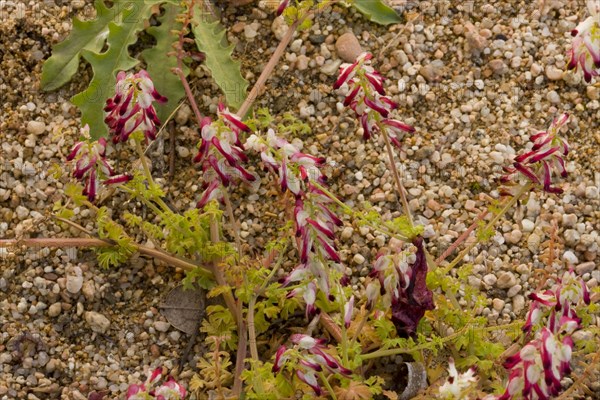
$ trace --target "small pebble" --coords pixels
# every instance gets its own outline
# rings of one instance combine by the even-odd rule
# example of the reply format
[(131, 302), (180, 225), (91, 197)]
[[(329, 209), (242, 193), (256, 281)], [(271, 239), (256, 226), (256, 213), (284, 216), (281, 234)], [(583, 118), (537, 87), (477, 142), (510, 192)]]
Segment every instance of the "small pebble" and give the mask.
[(337, 40), (335, 44), (335, 48), (339, 56), (344, 62), (349, 63), (353, 63), (359, 55), (363, 53), (363, 50), (358, 40), (353, 32), (348, 32), (341, 35)]
[(572, 251), (568, 250), (563, 253), (562, 259), (566, 262), (572, 265), (578, 263), (578, 259), (577, 257)]
[(103, 315), (97, 312), (93, 311), (88, 311), (83, 315), (86, 321), (94, 332), (105, 333), (110, 326), (110, 320)]
[(26, 129), (27, 133), (37, 135), (41, 135), (45, 130), (46, 126), (44, 122), (38, 121), (28, 121)]
[(496, 286), (501, 289), (507, 289), (517, 284), (517, 279), (513, 273), (511, 272), (503, 271), (498, 275), (498, 279), (496, 283)]
[(365, 261), (365, 257), (358, 253), (356, 254), (355, 254), (353, 258), (353, 262), (358, 265), (360, 265), (364, 263)]
[(54, 317), (58, 316), (61, 312), (62, 311), (62, 307), (61, 302), (57, 302), (49, 306), (48, 311), (48, 316), (53, 318)]
[(171, 325), (169, 322), (161, 321), (155, 321), (154, 324), (154, 328), (159, 332), (167, 332)]
[(483, 277), (483, 282), (488, 286), (492, 286), (497, 282), (497, 278), (496, 275), (492, 274), (488, 274)]

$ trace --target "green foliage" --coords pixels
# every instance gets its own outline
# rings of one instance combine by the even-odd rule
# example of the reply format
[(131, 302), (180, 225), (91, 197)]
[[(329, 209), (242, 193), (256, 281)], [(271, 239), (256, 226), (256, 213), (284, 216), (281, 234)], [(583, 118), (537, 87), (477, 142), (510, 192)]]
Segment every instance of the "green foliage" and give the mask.
[[(71, 80), (77, 71), (81, 57), (90, 63), (94, 75), (86, 90), (74, 96), (71, 100), (82, 111), (82, 125), (89, 124), (93, 140), (109, 134), (103, 121), (104, 115), (103, 109), (106, 99), (112, 96), (117, 72), (129, 70), (139, 64), (139, 60), (130, 56), (129, 47), (137, 42), (139, 33), (145, 29), (151, 16), (159, 10), (158, 6), (163, 5), (165, 14), (159, 19), (160, 25), (147, 28), (147, 32), (156, 39), (156, 45), (143, 51), (141, 55), (146, 62), (148, 72), (153, 80), (158, 91), (168, 98), (168, 103), (156, 105), (159, 119), (164, 122), (175, 108), (184, 94), (183, 87), (178, 77), (171, 72), (171, 68), (176, 67), (176, 58), (168, 55), (172, 50), (172, 44), (177, 38), (172, 31), (181, 28), (181, 23), (176, 20), (181, 9), (180, 2), (176, 0), (142, 0), (134, 2), (122, 0), (116, 0), (111, 8), (107, 7), (103, 0), (96, 0), (96, 19), (83, 22), (77, 19), (73, 19), (73, 30), (64, 41), (54, 46), (52, 56), (44, 63), (41, 84), (43, 89), (48, 91), (57, 89)], [(184, 75), (190, 71), (184, 66)]]
[(478, 227), (476, 232), (476, 236), (479, 242), (486, 242), (488, 241), (494, 236), (496, 231), (495, 231), (494, 227), (490, 227), (486, 229), (486, 225), (485, 221), (478, 221)]
[(210, 16), (196, 6), (192, 23), (192, 30), (197, 48), (206, 55), (205, 64), (211, 72), (213, 78), (225, 95), (227, 104), (232, 107), (239, 108), (246, 97), (248, 83), (242, 76), (240, 70), (240, 63), (232, 58), (234, 46), (227, 44), (226, 37), (226, 31), (216, 19), (208, 23)]
[(287, 112), (283, 116), (281, 122), (277, 124), (277, 132), (280, 134), (291, 134), (292, 136), (296, 136), (302, 134), (308, 134), (312, 131), (309, 125), (299, 120), (293, 113)]
[(294, 392), (294, 388), (288, 378), (283, 373), (275, 374), (272, 373), (273, 364), (269, 362), (264, 363), (259, 361), (249, 360), (251, 364), (251, 368), (247, 369), (242, 372), (242, 378), (246, 386), (245, 393), (246, 399), (263, 400), (276, 400), (286, 398), (290, 398)]
[(108, 130), (104, 122), (104, 113), (103, 109), (106, 99), (112, 95), (118, 71), (126, 71), (136, 66), (140, 62), (129, 55), (128, 48), (137, 41), (137, 34), (144, 28), (144, 22), (152, 15), (152, 6), (158, 2), (146, 0), (142, 2), (130, 3), (124, 7), (122, 13), (116, 18), (108, 23), (108, 35), (106, 41), (108, 48), (105, 52), (93, 51), (86, 49), (82, 49), (81, 54), (91, 65), (94, 75), (87, 89), (71, 98), (73, 104), (78, 106), (82, 113), (81, 121), (82, 125), (89, 124), (91, 137), (95, 139), (108, 135)]
[(352, 0), (351, 4), (371, 21), (382, 25), (386, 25), (400, 23), (401, 20), (397, 13), (393, 9), (389, 7), (381, 0)]
[(411, 226), (409, 219), (406, 215), (402, 215), (402, 216), (395, 218), (391, 221), (387, 223), (387, 226), (395, 232), (397, 232), (411, 240), (415, 239), (417, 236), (422, 235), (424, 231), (424, 227), (421, 225)]
[[(306, 0), (300, 1), (290, 2), (290, 4), (284, 11), (282, 15), (288, 25), (291, 25), (298, 20), (303, 18), (310, 12), (313, 7), (315, 3), (313, 0)], [(312, 20), (306, 17), (298, 27), (298, 30), (301, 31), (309, 29), (312, 25)]]
[(76, 206), (82, 206), (88, 200), (86, 196), (82, 194), (83, 190), (83, 186), (77, 183), (67, 183), (65, 186), (64, 192), (67, 197), (71, 199)]
[(107, 239), (115, 243), (115, 246), (107, 247), (102, 247), (96, 248), (97, 258), (101, 267), (106, 268), (119, 265), (128, 259), (132, 255), (136, 248), (132, 240), (125, 232), (122, 227), (111, 219), (108, 214), (106, 207), (101, 207), (97, 213), (98, 236), (102, 239)]
[[(141, 52), (141, 56), (146, 62), (146, 69), (150, 76), (153, 80), (155, 87), (159, 93), (167, 98), (168, 102), (164, 104), (155, 104), (156, 110), (160, 121), (164, 123), (177, 106), (179, 101), (186, 95), (181, 81), (178, 76), (170, 70), (177, 67), (177, 60), (175, 56), (167, 56), (173, 49), (172, 44), (177, 40), (177, 36), (171, 32), (182, 29), (182, 23), (177, 19), (180, 9), (177, 5), (171, 4), (163, 5), (164, 11), (164, 15), (159, 19), (160, 25), (149, 27), (146, 31), (156, 39), (156, 45)], [(186, 77), (189, 73), (189, 69), (184, 63), (183, 68), (183, 72)]]
[(210, 336), (222, 337), (226, 340), (222, 341), (227, 349), (234, 350), (237, 348), (237, 343), (236, 324), (234, 318), (227, 308), (220, 305), (207, 306), (206, 311), (207, 316), (203, 321), (200, 330)]
[(182, 281), (183, 288), (186, 289), (193, 290), (195, 283), (199, 286), (204, 289), (209, 290), (213, 288), (215, 284), (212, 274), (205, 269), (198, 267), (186, 272), (186, 276)]
[(251, 129), (252, 131), (256, 131), (265, 129), (269, 127), (274, 120), (274, 118), (266, 107), (262, 107), (255, 111), (253, 117), (248, 119), (244, 121)]
[(69, 81), (77, 71), (82, 50), (97, 52), (101, 50), (108, 34), (108, 24), (121, 15), (116, 5), (111, 8), (107, 8), (103, 0), (95, 0), (96, 19), (89, 21), (82, 21), (76, 18), (73, 19), (73, 28), (69, 36), (63, 41), (54, 46), (52, 56), (44, 63), (42, 71), (41, 84), (42, 89), (48, 91), (58, 89)]

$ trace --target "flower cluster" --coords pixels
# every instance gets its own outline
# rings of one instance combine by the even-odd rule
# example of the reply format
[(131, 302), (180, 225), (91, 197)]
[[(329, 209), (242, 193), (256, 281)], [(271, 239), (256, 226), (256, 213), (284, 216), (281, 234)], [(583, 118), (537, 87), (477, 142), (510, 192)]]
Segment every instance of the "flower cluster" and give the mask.
[(251, 132), (250, 128), (239, 119), (236, 115), (231, 113), (222, 103), (218, 105), (218, 120), (213, 122), (208, 118), (204, 118), (201, 124), (201, 140), (198, 153), (194, 158), (194, 162), (201, 163), (205, 189), (197, 205), (198, 208), (202, 208), (210, 201), (214, 199), (222, 199), (221, 187), (227, 187), (237, 178), (250, 185), (258, 183), (258, 178), (241, 165), (249, 160), (244, 153), (244, 147), (239, 138), (241, 132)]
[(272, 368), (273, 373), (279, 373), (286, 363), (292, 364), (297, 367), (296, 372), (297, 377), (312, 388), (316, 395), (320, 395), (324, 393), (318, 382), (317, 374), (326, 370), (333, 374), (337, 373), (347, 377), (351, 376), (352, 372), (346, 368), (333, 356), (327, 352), (324, 339), (316, 339), (310, 336), (302, 334), (294, 334), (289, 338), (295, 347), (289, 349), (284, 345), (280, 346), (276, 353), (275, 362)]
[(570, 60), (567, 68), (576, 70), (579, 66), (583, 71), (585, 81), (589, 83), (594, 76), (598, 76), (600, 72), (600, 2), (597, 0), (588, 0), (587, 5), (590, 15), (587, 19), (580, 23), (571, 33), (574, 38), (573, 40), (572, 47), (569, 52)]
[(464, 399), (468, 397), (466, 396), (478, 379), (475, 375), (475, 368), (470, 368), (466, 373), (459, 374), (457, 370), (453, 359), (450, 357), (449, 364), (449, 375), (448, 379), (439, 389), (439, 398), (444, 399)]
[[(559, 135), (560, 129), (567, 123), (569, 115), (565, 113), (554, 119), (551, 125), (547, 131), (542, 131), (530, 137), (530, 141), (534, 143), (531, 150), (517, 156), (514, 161), (513, 166), (503, 168), (508, 173), (501, 178), (502, 183), (508, 183), (517, 175), (537, 185), (543, 185), (543, 190), (550, 193), (554, 193), (558, 194), (562, 193), (562, 189), (552, 185), (552, 175), (558, 173), (564, 178), (567, 174), (563, 157), (567, 155), (569, 150), (568, 141)], [(511, 195), (511, 191), (504, 191), (503, 194)]]
[[(76, 179), (85, 183), (83, 194), (87, 196), (89, 200), (93, 202), (99, 189), (99, 179), (105, 178), (102, 183), (106, 185), (126, 182), (133, 178), (128, 174), (121, 174), (117, 175), (106, 159), (106, 141), (103, 137), (94, 142), (82, 141), (76, 143), (67, 157), (67, 161), (75, 161), (75, 166), (73, 171), (73, 175)], [(87, 124), (82, 130), (83, 137), (89, 137), (89, 126)]]
[(426, 287), (426, 277), (428, 269), (426, 261), (422, 238), (418, 237), (412, 241), (416, 249), (415, 254), (381, 255), (376, 261), (370, 275), (376, 279), (369, 283), (366, 288), (367, 302), (367, 307), (373, 308), (377, 302), (378, 298), (382, 295), (382, 303), (383, 309), (388, 309), (391, 305), (392, 313), (392, 319), (400, 336), (405, 337), (415, 334), (419, 322), (424, 315), (425, 311), (434, 309), (433, 297), (432, 292)]
[[(284, 286), (313, 277), (317, 283), (310, 282), (307, 287), (299, 287), (291, 291), (287, 296), (292, 297), (303, 293), (307, 308), (307, 317), (312, 317), (317, 311), (313, 304), (316, 299), (316, 290), (317, 286), (328, 298), (332, 300), (330, 277), (327, 266), (335, 268), (338, 272), (343, 273), (340, 257), (334, 242), (335, 237), (334, 232), (335, 226), (340, 226), (343, 222), (328, 208), (333, 201), (319, 189), (309, 183), (302, 199), (297, 199), (294, 211), (294, 220), (296, 228), (296, 235), (300, 252), (300, 264), (286, 277), (281, 281)], [(343, 276), (341, 283), (345, 283), (347, 277)]]
[(326, 182), (326, 177), (322, 173), (320, 169), (325, 163), (325, 158), (317, 157), (301, 152), (298, 148), (282, 138), (278, 137), (272, 129), (269, 129), (264, 140), (255, 135), (251, 135), (247, 140), (246, 145), (260, 153), (261, 159), (268, 168), (279, 175), (279, 182), (284, 193), (288, 189), (297, 199), (301, 198), (307, 186), (310, 186), (310, 181), (316, 181), (322, 184)]
[(157, 129), (160, 123), (153, 105), (154, 100), (162, 104), (168, 100), (157, 92), (151, 79), (144, 69), (135, 74), (127, 74), (123, 71), (118, 73), (116, 87), (115, 96), (107, 100), (104, 110), (109, 113), (104, 120), (113, 136), (113, 143), (126, 142), (131, 134), (136, 131), (142, 131), (147, 139), (155, 140)]
[(398, 108), (398, 104), (385, 95), (383, 84), (384, 77), (370, 66), (370, 61), (373, 56), (369, 53), (362, 53), (353, 64), (343, 64), (340, 68), (340, 74), (334, 85), (334, 89), (341, 89), (346, 95), (343, 105), (353, 109), (363, 128), (363, 138), (368, 141), (372, 134), (385, 128), (391, 142), (397, 147), (401, 147), (400, 136), (402, 132), (413, 133), (415, 128), (404, 123), (388, 117), (391, 111)]
[(125, 400), (148, 400), (152, 399), (161, 400), (180, 400), (184, 399), (186, 395), (186, 391), (184, 387), (175, 381), (174, 377), (168, 376), (166, 381), (156, 388), (153, 387), (159, 382), (162, 375), (162, 369), (157, 367), (148, 378), (144, 384), (134, 384), (130, 385), (126, 393)]
[[(580, 320), (577, 316), (574, 307), (582, 301), (586, 304), (590, 303), (589, 291), (583, 280), (577, 278), (572, 270), (565, 273), (560, 281), (553, 288), (542, 293), (529, 295), (533, 302), (523, 329), (528, 335), (534, 333), (534, 338), (530, 341), (515, 355), (507, 359), (503, 366), (511, 371), (506, 391), (498, 400), (507, 400), (515, 398), (532, 399), (547, 399), (560, 393), (561, 389), (561, 379), (570, 373), (570, 362), (574, 343), (571, 336), (573, 332), (580, 328)], [(540, 326), (544, 314), (543, 307), (547, 307), (550, 311), (545, 326)], [(536, 327), (540, 328), (534, 331)]]
[(314, 182), (325, 183), (326, 179), (320, 168), (324, 165), (325, 159), (303, 153), (295, 146), (277, 136), (273, 130), (268, 130), (265, 140), (253, 134), (245, 144), (259, 152), (266, 167), (279, 175), (279, 182), (283, 191), (289, 190), (295, 196), (294, 219), (300, 255), (300, 263), (282, 282), (285, 287), (293, 282), (304, 281), (313, 276), (316, 282), (311, 281), (305, 286), (295, 288), (289, 293), (289, 297), (301, 295), (306, 303), (306, 313), (309, 318), (317, 312), (315, 305), (317, 286), (329, 297), (331, 296), (329, 273), (324, 263), (328, 262), (342, 272), (341, 260), (334, 242), (334, 229), (343, 223), (330, 208), (333, 202)]

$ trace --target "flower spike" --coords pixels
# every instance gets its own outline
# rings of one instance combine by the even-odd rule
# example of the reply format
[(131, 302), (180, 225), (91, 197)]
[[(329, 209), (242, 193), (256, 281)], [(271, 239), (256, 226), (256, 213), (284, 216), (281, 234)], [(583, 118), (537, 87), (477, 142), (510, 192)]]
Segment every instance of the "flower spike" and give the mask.
[(157, 129), (160, 123), (153, 105), (153, 102), (164, 103), (168, 100), (157, 92), (149, 75), (144, 69), (135, 74), (120, 71), (117, 76), (117, 81), (115, 89), (115, 96), (107, 100), (104, 110), (108, 113), (105, 120), (113, 137), (113, 143), (126, 142), (133, 131), (142, 131), (147, 140), (155, 140)]

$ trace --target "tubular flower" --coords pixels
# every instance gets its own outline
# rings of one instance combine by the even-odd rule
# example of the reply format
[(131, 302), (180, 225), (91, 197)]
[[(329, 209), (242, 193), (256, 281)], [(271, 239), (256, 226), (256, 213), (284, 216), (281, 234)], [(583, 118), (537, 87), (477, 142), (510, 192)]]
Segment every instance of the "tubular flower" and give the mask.
[(535, 339), (526, 344), (518, 353), (506, 360), (504, 367), (511, 370), (507, 387), (503, 395), (497, 399), (502, 400), (507, 400), (515, 398), (532, 399), (549, 399), (559, 394), (561, 390), (561, 379), (570, 373), (570, 362), (572, 354), (573, 342), (570, 336), (565, 336), (562, 341), (558, 340), (557, 336), (545, 327), (537, 334)]
[(186, 395), (186, 389), (181, 385), (172, 377), (168, 376), (167, 380), (158, 387), (153, 389), (154, 386), (159, 382), (162, 375), (162, 368), (155, 368), (144, 384), (134, 384), (130, 385), (126, 393), (125, 400), (147, 400), (151, 399), (162, 400), (183, 400)]
[(572, 43), (572, 47), (569, 51), (570, 61), (568, 65), (568, 69), (574, 69), (581, 68), (583, 72), (585, 81), (589, 83), (594, 76), (598, 76), (600, 72), (600, 1), (596, 0), (587, 0), (587, 6), (590, 16), (578, 25), (571, 33), (574, 38)]
[(255, 135), (250, 136), (247, 141), (247, 145), (251, 146), (255, 151), (260, 152), (261, 158), (266, 167), (279, 175), (279, 182), (283, 191), (289, 190), (298, 198), (301, 196), (307, 185), (312, 180), (325, 184), (326, 178), (322, 173), (320, 169), (325, 163), (325, 158), (321, 157), (316, 157), (302, 152), (295, 146), (291, 144), (284, 139), (277, 136), (273, 130), (269, 129), (267, 133), (266, 139), (262, 139)]
[[(575, 306), (582, 302), (586, 304), (590, 304), (589, 290), (581, 278), (577, 278), (572, 270), (564, 273), (558, 283), (554, 285), (552, 289), (529, 295), (533, 301), (523, 330), (529, 335), (533, 334), (533, 339), (526, 344), (517, 354), (507, 359), (504, 365), (510, 372), (506, 392), (498, 399), (507, 400), (515, 398), (532, 399), (548, 399), (559, 394), (561, 390), (561, 379), (570, 373), (570, 362), (574, 345), (572, 334), (580, 328), (580, 318), (576, 315)], [(550, 314), (547, 316), (545, 326), (540, 326), (544, 318), (543, 307), (551, 308)]]
[(440, 398), (449, 400), (454, 399), (458, 400), (467, 398), (468, 391), (472, 388), (473, 384), (478, 380), (475, 376), (475, 368), (470, 368), (466, 373), (459, 374), (456, 368), (453, 358), (450, 358), (449, 363), (449, 375), (448, 379), (439, 389)]
[(300, 380), (310, 386), (317, 395), (322, 395), (322, 389), (318, 382), (316, 373), (326, 370), (334, 374), (340, 374), (347, 377), (351, 376), (352, 372), (343, 366), (339, 360), (328, 352), (328, 348), (324, 339), (316, 339), (310, 336), (302, 334), (295, 334), (290, 337), (291, 342), (295, 345), (291, 348), (287, 348), (282, 345), (277, 351), (274, 365), (272, 369), (273, 373), (278, 373), (285, 363), (294, 364), (296, 370), (296, 374)]
[(294, 217), (296, 241), (300, 257), (300, 264), (280, 282), (285, 286), (293, 282), (304, 281), (304, 286), (299, 286), (290, 292), (289, 297), (302, 295), (306, 303), (306, 314), (309, 319), (318, 312), (314, 304), (317, 288), (324, 292), (326, 296), (331, 297), (330, 288), (330, 276), (327, 266), (332, 267), (343, 273), (340, 256), (335, 245), (335, 228), (343, 223), (330, 208), (333, 202), (315, 183), (325, 184), (326, 178), (321, 169), (325, 162), (324, 158), (314, 156), (301, 152), (298, 148), (277, 135), (270, 128), (265, 138), (253, 134), (246, 140), (246, 145), (260, 154), (265, 167), (279, 175), (279, 182), (283, 191), (289, 190), (295, 197)]
[[(131, 180), (132, 176), (128, 174), (123, 174), (117, 175), (106, 159), (105, 153), (107, 144), (105, 138), (101, 138), (94, 142), (81, 141), (75, 144), (66, 159), (68, 162), (75, 161), (73, 175), (76, 179), (85, 183), (83, 194), (87, 196), (89, 201), (93, 202), (99, 189), (99, 179), (105, 178), (103, 182), (105, 185), (122, 183)], [(87, 124), (81, 131), (85, 134), (90, 130)]]
[(163, 104), (168, 100), (157, 92), (151, 79), (144, 69), (135, 74), (127, 74), (123, 71), (118, 73), (114, 97), (108, 99), (104, 109), (108, 114), (104, 120), (113, 136), (113, 143), (126, 142), (131, 134), (136, 131), (142, 131), (147, 139), (152, 140), (156, 138), (157, 127), (161, 125), (153, 105), (154, 100)]
[[(320, 190), (309, 183), (306, 191), (301, 198), (297, 198), (294, 213), (294, 218), (298, 248), (300, 255), (300, 264), (288, 276), (281, 280), (282, 285), (286, 286), (293, 282), (310, 280), (307, 286), (294, 289), (290, 296), (302, 293), (306, 302), (306, 314), (309, 319), (318, 312), (314, 305), (317, 286), (328, 298), (332, 298), (331, 292), (330, 273), (327, 267), (334, 268), (343, 275), (343, 268), (340, 264), (341, 260), (334, 242), (335, 237), (334, 232), (335, 227), (341, 225), (342, 221), (329, 209), (332, 200)], [(315, 285), (312, 281), (316, 281), (316, 287), (310, 285)]]
[(400, 136), (401, 132), (414, 133), (414, 127), (388, 117), (391, 111), (397, 109), (398, 105), (385, 95), (383, 84), (384, 77), (369, 64), (372, 57), (371, 53), (362, 53), (353, 64), (343, 64), (340, 68), (340, 74), (334, 85), (334, 89), (341, 89), (345, 94), (344, 106), (349, 106), (355, 113), (363, 129), (363, 137), (366, 141), (376, 132), (385, 129), (392, 143), (397, 147), (401, 147)]
[(526, 323), (522, 329), (527, 333), (531, 333), (533, 329), (541, 322), (543, 314), (542, 306), (549, 308), (551, 312), (548, 318), (547, 326), (553, 333), (566, 332), (570, 333), (579, 328), (579, 319), (574, 309), (579, 303), (590, 304), (590, 295), (588, 287), (581, 278), (577, 278), (573, 270), (564, 273), (562, 277), (559, 281), (553, 288), (542, 293), (533, 293), (529, 296), (533, 301), (527, 316)]
[[(533, 145), (531, 150), (516, 157), (512, 167), (504, 167), (506, 174), (501, 178), (501, 182), (508, 183), (516, 176), (537, 185), (542, 185), (545, 192), (560, 194), (563, 190), (552, 185), (552, 173), (559, 173), (564, 179), (567, 175), (563, 157), (567, 155), (569, 150), (568, 142), (562, 137), (559, 134), (560, 129), (567, 123), (569, 115), (565, 113), (554, 119), (551, 125), (547, 131), (541, 131), (529, 138)], [(511, 195), (511, 192), (504, 190), (503, 194)]]
[(203, 171), (204, 191), (197, 205), (198, 208), (202, 208), (210, 201), (214, 199), (221, 200), (223, 195), (222, 187), (227, 187), (233, 182), (241, 181), (251, 186), (258, 184), (258, 177), (244, 168), (242, 164), (246, 163), (248, 159), (244, 152), (244, 147), (239, 138), (240, 132), (249, 132), (250, 128), (235, 115), (229, 112), (226, 107), (220, 103), (218, 113), (219, 119), (213, 122), (208, 118), (204, 118), (200, 123), (201, 139), (197, 155), (193, 159), (195, 163), (200, 163)]

